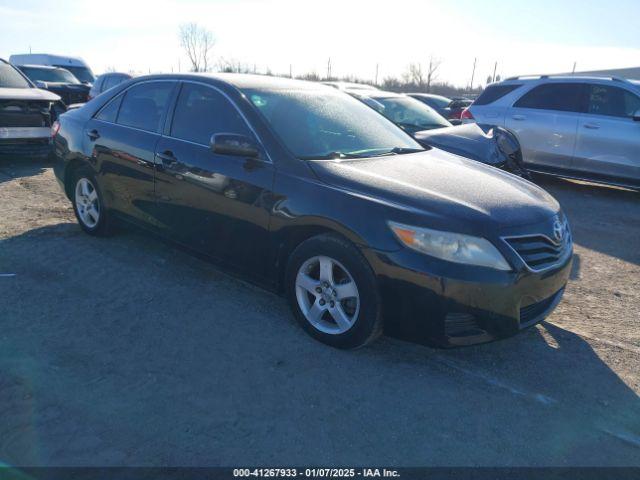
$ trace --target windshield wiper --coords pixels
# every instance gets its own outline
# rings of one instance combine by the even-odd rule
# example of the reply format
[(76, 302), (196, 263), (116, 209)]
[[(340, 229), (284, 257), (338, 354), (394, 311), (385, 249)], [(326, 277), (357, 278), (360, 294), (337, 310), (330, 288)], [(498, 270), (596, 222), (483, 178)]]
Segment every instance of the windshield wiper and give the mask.
[(347, 153), (338, 151), (334, 151), (327, 154), (322, 155), (302, 156), (298, 158), (305, 160), (324, 160), (339, 159), (360, 158), (364, 158), (365, 156), (359, 154), (353, 153)]
[(395, 147), (389, 151), (389, 153), (396, 154), (405, 154), (421, 152), (425, 150), (426, 149), (419, 148), (399, 147)]

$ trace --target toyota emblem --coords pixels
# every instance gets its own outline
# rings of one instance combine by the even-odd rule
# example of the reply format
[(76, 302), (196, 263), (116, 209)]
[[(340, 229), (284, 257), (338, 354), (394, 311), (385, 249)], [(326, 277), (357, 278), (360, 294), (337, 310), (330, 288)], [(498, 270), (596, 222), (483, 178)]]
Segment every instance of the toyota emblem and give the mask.
[(560, 220), (556, 219), (553, 225), (553, 232), (554, 238), (558, 243), (562, 241), (564, 234), (564, 227)]

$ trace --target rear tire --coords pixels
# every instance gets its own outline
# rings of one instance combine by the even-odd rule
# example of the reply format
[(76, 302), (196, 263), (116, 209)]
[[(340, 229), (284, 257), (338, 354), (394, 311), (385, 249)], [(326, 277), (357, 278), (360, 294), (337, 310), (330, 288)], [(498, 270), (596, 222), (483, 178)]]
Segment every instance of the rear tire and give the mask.
[(73, 172), (71, 191), (74, 212), (80, 226), (86, 233), (96, 236), (108, 236), (112, 231), (110, 224), (109, 213), (105, 206), (104, 199), (98, 183), (92, 170), (87, 167), (82, 167)]
[(381, 301), (374, 273), (366, 260), (355, 246), (342, 237), (331, 234), (323, 234), (304, 241), (293, 251), (288, 262), (285, 280), (285, 288), (290, 305), (297, 320), (309, 335), (326, 344), (337, 348), (350, 349), (358, 348), (372, 342), (381, 335), (383, 327)]

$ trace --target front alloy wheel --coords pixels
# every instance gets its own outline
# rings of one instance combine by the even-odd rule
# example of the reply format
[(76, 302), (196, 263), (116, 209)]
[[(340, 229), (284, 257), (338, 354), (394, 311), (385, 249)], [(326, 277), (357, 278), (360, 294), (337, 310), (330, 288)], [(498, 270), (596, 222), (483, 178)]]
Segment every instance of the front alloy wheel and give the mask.
[(322, 332), (329, 334), (342, 334), (349, 330), (354, 324), (359, 312), (360, 300), (356, 283), (346, 268), (338, 261), (327, 256), (317, 256), (311, 258), (301, 265), (296, 276), (296, 296), (299, 307), (307, 320), (316, 328)]
[(286, 293), (295, 316), (299, 323), (311, 336), (324, 343), (339, 348), (356, 348), (367, 344), (377, 338), (382, 332), (381, 300), (376, 279), (371, 267), (358, 248), (346, 239), (336, 234), (326, 233), (307, 239), (295, 248), (288, 261), (285, 282)]

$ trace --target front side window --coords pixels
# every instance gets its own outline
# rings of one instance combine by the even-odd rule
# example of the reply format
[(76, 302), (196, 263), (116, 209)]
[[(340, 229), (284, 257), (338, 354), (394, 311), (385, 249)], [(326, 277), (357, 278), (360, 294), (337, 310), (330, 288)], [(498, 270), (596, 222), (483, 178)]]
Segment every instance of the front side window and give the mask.
[(636, 111), (640, 110), (640, 98), (632, 93), (618, 87), (603, 85), (589, 85), (589, 100), (588, 113), (593, 114), (620, 117), (632, 117)]
[(0, 61), (0, 88), (31, 88), (31, 86), (27, 80), (11, 65), (7, 63)]
[(584, 85), (577, 83), (550, 83), (537, 86), (527, 93), (514, 104), (514, 107), (521, 108), (525, 108), (551, 110), (569, 112), (583, 112), (582, 104)]
[(180, 139), (208, 146), (212, 135), (218, 133), (235, 133), (250, 136), (251, 134), (243, 119), (236, 109), (222, 94), (211, 88), (203, 85), (185, 83), (181, 89), (174, 112), (171, 129), (171, 136)]
[(409, 149), (422, 150), (421, 146), (399, 128), (369, 107), (347, 94), (327, 88), (319, 89), (295, 89), (281, 90), (264, 88), (266, 89), (244, 89), (244, 93), (290, 151), (300, 159), (332, 158), (340, 154), (363, 156), (387, 152), (397, 149)]
[(149, 82), (134, 86), (127, 90), (122, 102), (117, 119), (118, 124), (152, 132), (160, 133), (163, 114), (166, 109), (170, 95), (174, 86), (174, 82)]

